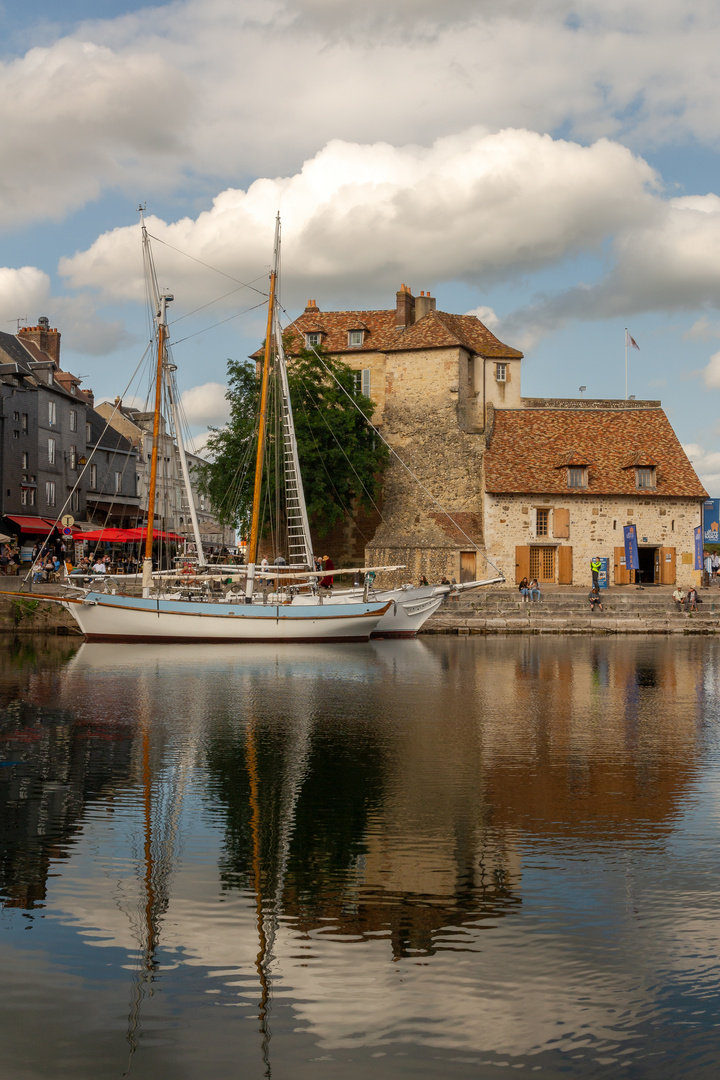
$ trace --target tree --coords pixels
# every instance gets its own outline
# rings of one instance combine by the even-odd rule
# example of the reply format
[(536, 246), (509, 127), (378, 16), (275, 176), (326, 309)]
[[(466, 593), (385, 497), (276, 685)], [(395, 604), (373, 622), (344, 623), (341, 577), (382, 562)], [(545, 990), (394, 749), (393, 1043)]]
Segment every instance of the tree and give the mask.
[[(374, 402), (359, 392), (357, 371), (324, 353), (304, 349), (288, 363), (288, 378), (300, 463), (310, 523), (323, 536), (339, 519), (352, 513), (354, 507), (371, 510), (379, 498), (383, 473), (388, 461), (388, 449), (364, 418), (372, 419)], [(231, 408), (229, 423), (223, 429), (213, 429), (206, 447), (213, 460), (203, 468), (202, 485), (220, 522), (246, 531), (252, 503), (259, 408), (260, 382), (253, 363), (228, 360), (228, 398)], [(266, 532), (270, 525), (270, 512), (275, 506), (282, 517), (282, 439), (280, 427), (279, 396), (273, 379), (269, 403), (262, 504)]]

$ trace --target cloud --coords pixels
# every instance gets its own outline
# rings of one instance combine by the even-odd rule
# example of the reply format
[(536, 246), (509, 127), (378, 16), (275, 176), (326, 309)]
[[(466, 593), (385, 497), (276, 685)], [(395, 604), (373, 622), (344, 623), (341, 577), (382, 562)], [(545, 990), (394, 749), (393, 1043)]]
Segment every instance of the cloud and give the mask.
[(50, 279), (44, 271), (32, 266), (27, 266), (19, 268), (0, 267), (0, 328), (9, 329), (6, 324), (18, 319), (28, 319), (33, 323), (38, 313), (43, 313), (50, 294)]
[(209, 382), (184, 391), (181, 396), (181, 404), (187, 420), (190, 425), (218, 426), (227, 422), (230, 414), (230, 403), (226, 400), (227, 386), (214, 382)]
[(698, 475), (701, 482), (711, 497), (717, 497), (715, 493), (720, 494), (720, 452), (707, 450), (699, 444), (689, 443), (682, 446)]
[(702, 372), (705, 384), (710, 389), (720, 389), (720, 352), (717, 352), (711, 357), (709, 362)]
[[(372, 0), (360, 6), (347, 0), (255, 0), (230, 4), (225, 0), (181, 0), (111, 19), (85, 23), (73, 34), (0, 65), (0, 124), (4, 133), (0, 179), (4, 194), (0, 224), (59, 217), (110, 189), (138, 197), (207, 191), (207, 179), (292, 174), (301, 162), (338, 136), (349, 143), (427, 144), (482, 123), (491, 131), (509, 128), (564, 132), (585, 144), (604, 136), (646, 145), (690, 139), (714, 146), (720, 134), (720, 71), (715, 61), (720, 45), (720, 18), (712, 4), (690, 16), (670, 0), (619, 4), (513, 1), (499, 6), (486, 0), (451, 0), (440, 6), (428, 0)], [(261, 94), (269, 70), (273, 72), (272, 91)]]
[(707, 316), (703, 315), (695, 321), (688, 331), (683, 334), (683, 340), (691, 340), (704, 342), (708, 342), (720, 336), (720, 323), (711, 323)]
[[(421, 146), (362, 145), (333, 140), (291, 177), (256, 180), (247, 190), (229, 189), (214, 198), (211, 210), (171, 223), (149, 217), (148, 228), (166, 246), (156, 250), (156, 258), (177, 297), (192, 297), (191, 307), (231, 289), (232, 283), (176, 252), (175, 248), (243, 282), (256, 279), (265, 287), (274, 212), (282, 208), (284, 281), (294, 304), (305, 298), (308, 287), (324, 296), (356, 300), (370, 289), (395, 292), (400, 282), (470, 279), (489, 282), (551, 264), (571, 253), (599, 247), (606, 236), (655, 215), (654, 170), (623, 147), (603, 139), (588, 147), (519, 129), (492, 133), (477, 128)], [(73, 288), (99, 288), (104, 298), (138, 299), (143, 295), (138, 228), (121, 228), (100, 236), (90, 248), (60, 262), (59, 270)], [(258, 302), (258, 295), (232, 296), (232, 304)]]
[(470, 316), (474, 316), (480, 320), (488, 329), (495, 330), (500, 324), (500, 320), (492, 307), (481, 305), (465, 313)]

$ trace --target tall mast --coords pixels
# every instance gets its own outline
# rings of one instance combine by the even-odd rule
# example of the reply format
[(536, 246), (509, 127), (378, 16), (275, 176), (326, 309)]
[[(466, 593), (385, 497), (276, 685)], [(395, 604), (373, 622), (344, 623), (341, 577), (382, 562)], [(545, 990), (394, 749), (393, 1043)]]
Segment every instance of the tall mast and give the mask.
[(293, 568), (314, 570), (314, 564), (311, 535), (297, 449), (297, 444), (287, 374), (287, 367), (282, 339), (282, 334), (278, 314), (276, 309), (275, 326), (275, 334), (282, 403), (283, 443), (286, 490), (286, 501), (288, 540), (288, 554), (289, 566)]
[(173, 418), (174, 432), (178, 449), (183, 477), (196, 546), (198, 561), (199, 566), (207, 566), (203, 550), (187, 459), (177, 403), (177, 391), (174, 373), (176, 369), (174, 364), (167, 362), (165, 366), (168, 395)]
[(252, 598), (259, 540), (260, 522), (260, 507), (262, 487), (263, 463), (267, 423), (267, 406), (270, 362), (274, 319), (275, 295), (279, 257), (280, 235), (280, 217), (278, 212), (276, 220), (274, 255), (274, 263), (270, 278), (270, 291), (262, 376), (258, 438), (250, 534), (247, 550), (246, 602), (250, 603)]
[(158, 342), (156, 376), (156, 388), (153, 427), (153, 439), (151, 459), (150, 481), (148, 499), (148, 516), (145, 545), (145, 557), (143, 565), (143, 597), (149, 596), (152, 579), (152, 554), (157, 476), (158, 453), (163, 375), (165, 361), (167, 328), (166, 319), (166, 305), (174, 299), (171, 294), (163, 294), (160, 298), (160, 304), (157, 314), (157, 338)]

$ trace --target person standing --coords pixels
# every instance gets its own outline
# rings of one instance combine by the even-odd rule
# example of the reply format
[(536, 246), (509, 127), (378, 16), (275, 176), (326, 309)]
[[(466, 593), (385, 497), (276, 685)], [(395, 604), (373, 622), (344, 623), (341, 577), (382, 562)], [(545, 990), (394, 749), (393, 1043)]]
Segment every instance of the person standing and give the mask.
[(322, 558), (322, 568), (326, 575), (319, 580), (319, 586), (323, 588), (332, 589), (334, 580), (333, 575), (327, 572), (334, 570), (334, 564), (328, 555), (324, 555)]
[(590, 565), (592, 577), (592, 588), (596, 588), (599, 589), (599, 575), (602, 565), (600, 557), (596, 556), (591, 561)]

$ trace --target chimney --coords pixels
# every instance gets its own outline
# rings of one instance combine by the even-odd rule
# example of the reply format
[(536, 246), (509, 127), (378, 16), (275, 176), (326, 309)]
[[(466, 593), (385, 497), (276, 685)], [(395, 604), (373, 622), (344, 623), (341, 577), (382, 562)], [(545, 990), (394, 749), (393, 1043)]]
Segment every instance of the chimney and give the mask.
[(422, 290), (419, 297), (415, 298), (415, 322), (417, 322), (431, 311), (436, 310), (436, 302), (435, 298), (431, 297), (429, 290), (426, 292)]
[(315, 299), (310, 299), (305, 308), (305, 313), (315, 313), (319, 312), (319, 309)]
[(54, 328), (50, 329), (48, 317), (41, 315), (38, 319), (38, 325), (33, 327), (21, 327), (18, 334), (21, 341), (31, 341), (54, 362), (59, 365), (60, 347), (61, 334)]
[(91, 408), (94, 408), (94, 394), (92, 389), (82, 389), (78, 392), (84, 397)]
[(415, 320), (415, 300), (409, 287), (402, 283), (400, 290), (396, 293), (396, 328), (400, 329), (412, 326)]

